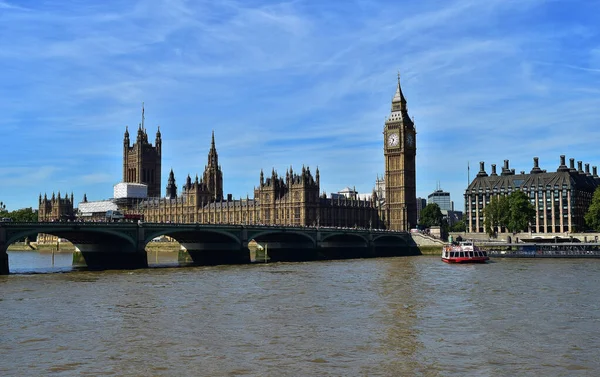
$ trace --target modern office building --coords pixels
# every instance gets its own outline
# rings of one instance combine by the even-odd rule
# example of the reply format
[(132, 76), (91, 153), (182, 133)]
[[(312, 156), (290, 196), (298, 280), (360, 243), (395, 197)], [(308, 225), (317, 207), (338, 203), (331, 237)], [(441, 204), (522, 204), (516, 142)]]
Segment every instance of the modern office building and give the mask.
[(449, 191), (448, 193), (440, 189), (437, 189), (432, 193), (428, 195), (427, 204), (434, 203), (438, 204), (441, 210), (450, 211), (454, 210), (453, 206), (453, 202), (451, 200)]

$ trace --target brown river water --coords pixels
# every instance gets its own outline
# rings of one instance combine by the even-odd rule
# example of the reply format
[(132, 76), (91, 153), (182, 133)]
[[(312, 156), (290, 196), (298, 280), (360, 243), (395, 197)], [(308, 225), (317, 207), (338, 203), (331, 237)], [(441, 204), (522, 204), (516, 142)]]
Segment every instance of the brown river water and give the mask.
[(0, 277), (0, 376), (600, 376), (600, 260), (554, 259), (496, 259), (486, 265), (448, 265), (431, 256), (316, 262), (207, 267), (164, 267), (174, 261), (172, 255), (151, 255), (148, 260), (163, 266), (141, 270), (92, 272), (70, 269), (70, 254), (56, 254), (52, 268), (51, 255), (32, 252), (9, 252), (12, 275)]

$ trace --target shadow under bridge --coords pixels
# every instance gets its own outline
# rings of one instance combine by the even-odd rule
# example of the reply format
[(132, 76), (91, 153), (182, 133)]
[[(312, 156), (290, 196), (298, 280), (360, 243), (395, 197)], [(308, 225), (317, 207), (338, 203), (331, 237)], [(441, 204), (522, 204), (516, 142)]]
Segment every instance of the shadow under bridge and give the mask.
[(137, 242), (137, 230), (135, 226), (117, 230), (109, 228), (105, 226), (91, 227), (68, 223), (57, 223), (55, 224), (26, 224), (21, 227), (15, 223), (15, 229), (10, 229), (7, 241), (11, 242), (26, 237), (34, 237), (38, 233), (49, 234), (70, 241), (76, 248), (73, 254), (73, 265), (86, 267), (93, 270), (116, 269), (132, 269), (148, 267), (147, 256), (143, 248), (140, 248)]
[(419, 255), (420, 252), (410, 235), (402, 234), (386, 234), (382, 235), (374, 235), (372, 243), (372, 247), (374, 256), (379, 257), (410, 256), (413, 255)]
[(337, 233), (337, 234), (324, 235), (319, 243), (319, 252), (323, 259), (342, 259), (365, 258), (375, 257), (370, 242), (364, 235), (349, 233)]
[(256, 242), (264, 258), (271, 262), (286, 262), (311, 261), (321, 259), (317, 253), (316, 242), (316, 235), (308, 231), (300, 231), (276, 229), (268, 231), (264, 231), (252, 234), (249, 231), (248, 238)]
[(158, 236), (165, 235), (174, 239), (180, 243), (182, 249), (179, 256), (180, 262), (189, 261), (184, 254), (187, 252), (193, 264), (200, 265), (244, 264), (250, 262), (250, 255), (247, 247), (239, 236), (226, 231), (204, 230), (192, 229), (150, 234), (146, 239), (146, 243)]

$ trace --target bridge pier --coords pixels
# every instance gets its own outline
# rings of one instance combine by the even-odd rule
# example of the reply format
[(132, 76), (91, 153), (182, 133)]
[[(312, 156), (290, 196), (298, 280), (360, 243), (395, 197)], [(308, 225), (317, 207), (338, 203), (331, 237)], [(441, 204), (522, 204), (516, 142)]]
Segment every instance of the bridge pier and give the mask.
[(6, 238), (6, 230), (0, 226), (0, 275), (9, 275), (9, 261), (7, 251), (8, 246)]
[(237, 244), (225, 243), (201, 243), (196, 242), (192, 243), (181, 243), (182, 248), (188, 253), (194, 264), (207, 266), (236, 264), (246, 264), (250, 263), (250, 253), (247, 246)]
[(7, 253), (5, 249), (4, 251), (0, 251), (0, 275), (8, 275), (9, 273), (9, 261)]

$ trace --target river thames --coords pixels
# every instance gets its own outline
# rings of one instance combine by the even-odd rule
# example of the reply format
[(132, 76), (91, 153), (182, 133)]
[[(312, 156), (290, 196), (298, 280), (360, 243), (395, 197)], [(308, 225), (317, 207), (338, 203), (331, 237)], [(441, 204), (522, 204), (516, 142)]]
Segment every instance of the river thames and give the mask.
[[(496, 259), (485, 265), (446, 265), (433, 256), (213, 267), (166, 267), (127, 271), (94, 272), (71, 270), (69, 253), (55, 255), (53, 268), (50, 255), (30, 252), (9, 252), (12, 275), (0, 277), (0, 376), (450, 376), (595, 376), (600, 374), (600, 260), (554, 259)], [(149, 256), (150, 260), (164, 265), (172, 262), (173, 256)]]

